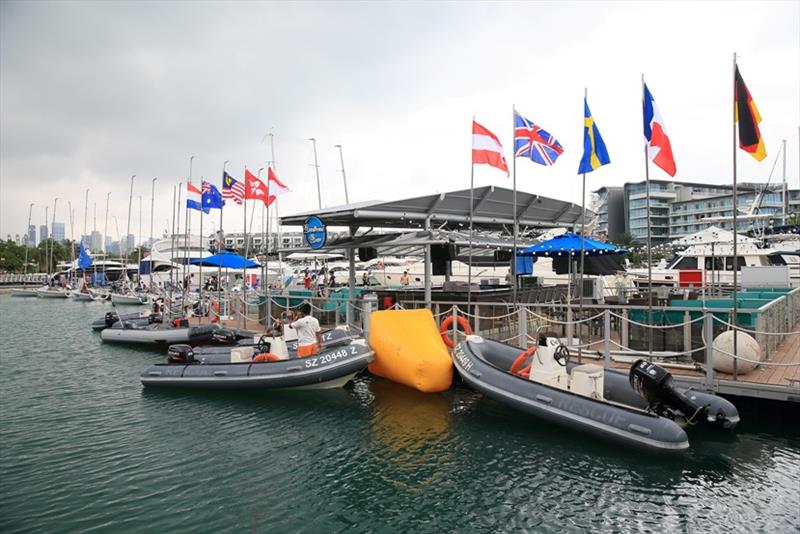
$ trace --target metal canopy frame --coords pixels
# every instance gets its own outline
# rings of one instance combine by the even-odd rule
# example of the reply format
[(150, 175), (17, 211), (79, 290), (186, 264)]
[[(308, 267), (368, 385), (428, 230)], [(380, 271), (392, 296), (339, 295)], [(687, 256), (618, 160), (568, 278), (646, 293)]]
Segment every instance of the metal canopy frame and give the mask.
[[(301, 226), (310, 215), (320, 217), (327, 226), (338, 227), (417, 228), (424, 228), (426, 221), (438, 228), (457, 230), (470, 222), (470, 189), (453, 191), (387, 202), (373, 201), (356, 203), (289, 215), (280, 218), (281, 225), (290, 226), (294, 225)], [(521, 191), (517, 191), (518, 221), (519, 225), (543, 228), (574, 227), (581, 223), (581, 207), (572, 203), (541, 196)], [(473, 224), (476, 230), (496, 231), (514, 223), (512, 190), (495, 186), (485, 186), (474, 189)], [(587, 220), (592, 214), (587, 210)]]

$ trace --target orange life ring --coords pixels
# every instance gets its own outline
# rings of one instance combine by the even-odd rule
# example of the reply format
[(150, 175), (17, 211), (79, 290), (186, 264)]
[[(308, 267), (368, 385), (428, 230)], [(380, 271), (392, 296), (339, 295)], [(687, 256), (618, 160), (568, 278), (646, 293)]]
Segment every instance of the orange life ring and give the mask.
[[(455, 344), (453, 339), (450, 338), (448, 331), (453, 323), (453, 316), (449, 314), (440, 325), (440, 332), (444, 342), (448, 348), (454, 348)], [(469, 323), (464, 317), (458, 315), (457, 322), (458, 326), (460, 326), (465, 335), (471, 335), (473, 332)]]
[(278, 355), (271, 353), (261, 353), (254, 356), (252, 360), (254, 363), (279, 361), (281, 359)]
[(211, 323), (218, 323), (220, 319), (220, 303), (215, 299), (210, 300), (209, 315), (211, 318)]
[(531, 368), (531, 364), (530, 364), (520, 370), (521, 365), (536, 352), (536, 346), (534, 345), (521, 353), (513, 362), (509, 370), (510, 373), (527, 379), (530, 375)]

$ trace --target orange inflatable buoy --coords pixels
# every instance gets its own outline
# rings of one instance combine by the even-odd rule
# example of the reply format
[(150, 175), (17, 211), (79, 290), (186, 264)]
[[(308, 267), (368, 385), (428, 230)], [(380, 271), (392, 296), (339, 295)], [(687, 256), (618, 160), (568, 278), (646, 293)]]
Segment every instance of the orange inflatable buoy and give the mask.
[[(443, 340), (448, 348), (454, 348), (455, 344), (454, 340), (449, 337), (449, 329), (453, 323), (453, 317), (451, 314), (440, 324), (440, 332)], [(458, 326), (460, 326), (465, 335), (471, 335), (472, 331), (471, 327), (466, 319), (461, 316), (458, 316), (457, 321)]]
[(272, 353), (261, 353), (254, 356), (252, 361), (255, 363), (280, 361), (278, 360), (282, 359), (277, 355)]

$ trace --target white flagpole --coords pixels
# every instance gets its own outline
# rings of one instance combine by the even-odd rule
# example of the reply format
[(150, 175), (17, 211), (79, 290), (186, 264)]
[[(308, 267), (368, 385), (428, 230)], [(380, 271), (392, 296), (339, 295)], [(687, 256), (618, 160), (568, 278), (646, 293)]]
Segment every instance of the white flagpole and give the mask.
[[(470, 159), (471, 163), (470, 180), (470, 195), (469, 218), (469, 238), (468, 281), (468, 302), (467, 309), (471, 314), (471, 297), (472, 275), (472, 248), (473, 226), (474, 192), (474, 159), (472, 154), (473, 146), (472, 132), (470, 138)], [(474, 131), (475, 117), (473, 114), (470, 132)]]
[(515, 141), (516, 131), (516, 114), (515, 107), (512, 103), (512, 161), (513, 193), (512, 212), (513, 220), (513, 251), (511, 265), (512, 278), (511, 282), (512, 288), (512, 301), (516, 307), (517, 299), (517, 274), (516, 267), (517, 245), (518, 232), (517, 209), (517, 196), (516, 173), (516, 145)]
[(732, 200), (733, 222), (733, 289), (733, 316), (729, 322), (733, 325), (734, 334), (733, 341), (733, 381), (737, 380), (738, 349), (737, 340), (738, 336), (737, 327), (738, 294), (737, 293), (737, 277), (739, 266), (737, 251), (738, 234), (737, 213), (738, 210), (737, 203), (737, 138), (736, 123), (738, 103), (736, 99), (736, 74), (737, 60), (735, 51), (733, 55), (734, 94), (732, 143), (733, 157), (733, 196)]
[[(581, 214), (580, 256), (580, 262), (579, 285), (578, 293), (579, 299), (579, 320), (583, 320), (583, 301), (584, 297), (583, 288), (583, 284), (585, 265), (585, 197), (586, 174), (584, 171), (582, 177)], [(578, 355), (578, 363), (582, 363), (582, 350), (581, 346), (582, 342), (580, 338), (581, 328), (581, 324), (578, 324), (578, 336), (579, 340)], [(585, 92), (584, 96), (585, 102), (585, 106), (588, 106), (587, 100), (588, 98), (588, 88), (585, 87)]]
[[(644, 142), (646, 189), (646, 209), (647, 235), (646, 239), (647, 253), (648, 285), (648, 325), (651, 325), (648, 329), (648, 351), (652, 356), (653, 346), (653, 310), (652, 301), (653, 297), (652, 276), (652, 262), (651, 225), (649, 164), (648, 141)], [(643, 112), (644, 114), (645, 94), (644, 90), (645, 86), (644, 76), (642, 72), (641, 78), (642, 82), (642, 92)]]

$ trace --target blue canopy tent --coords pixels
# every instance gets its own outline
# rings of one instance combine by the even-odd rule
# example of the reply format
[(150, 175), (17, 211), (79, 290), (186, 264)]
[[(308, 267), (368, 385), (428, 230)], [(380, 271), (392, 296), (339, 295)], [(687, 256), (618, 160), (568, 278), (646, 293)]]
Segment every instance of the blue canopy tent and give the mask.
[(191, 264), (195, 265), (233, 269), (243, 269), (260, 267), (259, 263), (247, 259), (237, 254), (229, 252), (221, 252), (205, 258), (195, 258), (190, 260)]
[[(566, 233), (525, 249), (518, 251), (519, 256), (549, 257), (568, 256), (580, 256), (581, 248), (581, 238), (578, 234), (572, 233)], [(604, 243), (584, 236), (583, 243), (584, 254), (588, 256), (595, 256), (607, 254), (623, 254), (629, 252), (629, 250), (615, 245), (611, 243)]]
[[(518, 257), (549, 257), (553, 258), (553, 269), (558, 274), (566, 274), (572, 271), (569, 258), (576, 259), (580, 257), (581, 251), (581, 237), (574, 233), (566, 233), (517, 252)], [(624, 269), (618, 262), (604, 257), (608, 256), (626, 254), (629, 250), (610, 243), (604, 243), (584, 236), (584, 254), (586, 258), (584, 264), (584, 274), (607, 275)]]

